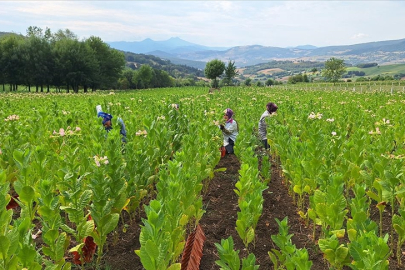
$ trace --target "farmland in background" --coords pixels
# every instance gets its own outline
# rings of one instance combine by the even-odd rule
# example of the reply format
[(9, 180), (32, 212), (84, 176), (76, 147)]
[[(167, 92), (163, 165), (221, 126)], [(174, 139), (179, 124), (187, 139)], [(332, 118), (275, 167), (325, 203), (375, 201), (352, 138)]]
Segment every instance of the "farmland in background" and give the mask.
[(392, 65), (382, 65), (366, 68), (353, 67), (349, 67), (348, 66), (347, 71), (363, 71), (365, 74), (365, 76), (369, 76), (386, 75), (394, 76), (396, 74), (405, 74), (405, 65), (403, 64), (394, 64)]

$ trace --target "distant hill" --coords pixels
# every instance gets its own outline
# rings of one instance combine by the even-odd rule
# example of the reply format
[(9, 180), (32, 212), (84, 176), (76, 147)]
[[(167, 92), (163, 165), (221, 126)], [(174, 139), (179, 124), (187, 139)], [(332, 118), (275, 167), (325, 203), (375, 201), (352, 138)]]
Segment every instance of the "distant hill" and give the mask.
[(199, 69), (185, 65), (177, 64), (172, 63), (170, 60), (164, 59), (153, 55), (137, 54), (129, 52), (124, 52), (125, 57), (128, 67), (135, 70), (141, 67), (141, 65), (146, 64), (150, 66), (155, 69), (163, 70), (169, 73), (172, 77), (177, 78), (182, 77), (180, 78), (185, 78), (190, 76), (197, 77), (203, 77), (205, 72), (201, 69)]
[[(323, 62), (332, 57), (344, 59), (346, 63), (354, 65), (366, 62), (376, 62), (379, 64), (388, 64), (405, 63), (405, 39), (364, 43), (352, 45), (317, 47), (310, 45), (305, 45), (289, 48), (284, 48), (258, 45), (242, 46), (238, 46), (226, 49), (226, 48), (217, 49), (213, 47), (207, 47), (185, 41), (178, 38), (172, 38), (166, 41), (154, 41), (149, 39), (136, 43), (127, 43), (126, 48), (118, 47), (118, 43), (109, 43), (113, 48), (140, 53), (142, 49), (144, 53), (152, 54), (169, 59), (174, 62), (180, 63), (180, 59), (200, 62), (207, 62), (214, 59), (219, 59), (226, 62), (229, 60), (235, 61), (236, 66), (240, 67), (244, 67), (277, 60), (284, 60), (299, 61), (297, 60)], [(196, 62), (192, 62), (195, 67)]]
[(168, 53), (158, 50), (159, 51), (154, 51), (149, 53), (149, 54), (169, 60), (174, 64), (182, 65), (186, 65), (194, 68), (201, 69), (201, 70), (205, 69), (206, 62), (200, 61), (196, 61), (178, 58), (169, 53)]
[[(376, 63), (380, 65), (405, 64), (405, 39), (372, 42), (350, 45), (319, 47), (311, 45), (303, 45), (287, 48), (256, 45), (229, 47), (208, 47), (193, 43), (175, 37), (164, 41), (155, 41), (149, 38), (139, 42), (106, 42), (111, 47), (125, 52), (128, 66), (135, 69), (145, 63), (155, 68), (166, 70), (171, 75), (176, 77), (191, 76), (204, 76), (203, 71), (207, 62), (216, 59), (222, 60), (226, 63), (230, 60), (235, 62), (236, 66), (243, 69), (246, 75), (257, 73), (262, 76), (269, 76), (277, 73), (279, 77), (286, 74), (297, 72), (301, 69), (308, 72), (308, 68), (303, 68), (302, 64), (298, 65), (289, 63), (306, 63), (320, 69), (324, 62), (332, 57), (343, 59), (348, 66), (354, 66), (360, 63)], [(5, 35), (14, 33), (0, 32), (0, 37)], [(283, 67), (279, 65), (288, 65)]]
[(308, 50), (317, 49), (318, 47), (311, 45), (299, 45), (301, 46), (297, 46), (294, 48), (301, 49), (306, 49)]
[(310, 50), (317, 49), (318, 47), (311, 45), (298, 45), (300, 46), (292, 47), (286, 47), (289, 48), (301, 49)]
[(395, 64), (391, 65), (386, 65), (370, 67), (369, 68), (349, 67), (348, 66), (347, 71), (363, 71), (365, 77), (370, 77), (380, 75), (386, 76), (385, 75), (393, 76), (393, 77), (398, 74), (402, 74), (401, 78), (402, 77), (405, 76), (405, 64)]
[(6, 35), (11, 35), (9, 34), (13, 35), (17, 35), (19, 34), (8, 32), (0, 32), (0, 38)]
[(288, 71), (292, 73), (310, 72), (314, 68), (318, 70), (318, 71), (324, 68), (324, 62), (299, 61), (293, 62), (295, 61), (270, 61), (272, 62), (263, 63), (247, 67), (243, 69), (243, 74), (247, 75), (248, 74), (255, 74), (263, 72), (263, 71), (271, 69), (277, 72), (284, 71)]
[(149, 54), (154, 51), (161, 51), (172, 54), (174, 53), (191, 52), (213, 50), (219, 50), (217, 51), (225, 50), (229, 48), (217, 47), (209, 47), (200, 45), (183, 40), (177, 37), (174, 37), (167, 40), (161, 41), (155, 41), (149, 38), (142, 41), (136, 42), (128, 42), (124, 41), (112, 42), (107, 42), (111, 47), (119, 50), (137, 53)]
[[(281, 81), (286, 81), (290, 76), (300, 74), (305, 74), (314, 80), (318, 80), (325, 63), (321, 62), (305, 61), (301, 60), (297, 61), (289, 61), (274, 61), (250, 66), (238, 69), (239, 75), (239, 79), (245, 80), (244, 79), (249, 78), (255, 81), (260, 81), (264, 82), (268, 79), (271, 79)], [(401, 64), (379, 65), (372, 63), (368, 63), (369, 67), (347, 66), (346, 71), (342, 78), (355, 80), (361, 77), (368, 79), (372, 79), (373, 77), (380, 76), (384, 77), (389, 76), (395, 79), (405, 78), (405, 63)], [(358, 66), (367, 66), (365, 62), (364, 64)], [(363, 74), (362, 76), (355, 71)]]

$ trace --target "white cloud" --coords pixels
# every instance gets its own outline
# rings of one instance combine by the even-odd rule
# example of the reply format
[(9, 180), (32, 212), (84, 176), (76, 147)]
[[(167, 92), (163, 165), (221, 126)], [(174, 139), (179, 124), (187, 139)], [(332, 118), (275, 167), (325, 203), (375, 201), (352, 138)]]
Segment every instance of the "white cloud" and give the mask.
[(359, 39), (363, 39), (367, 37), (368, 37), (368, 35), (363, 33), (359, 33), (354, 35), (350, 38), (352, 39), (359, 40)]
[(138, 41), (148, 38), (163, 40), (176, 36), (188, 41), (208, 46), (238, 46), (254, 44), (283, 47), (310, 44), (317, 46), (352, 44), (360, 41), (365, 42), (405, 38), (404, 34), (397, 30), (397, 26), (405, 24), (405, 1), (400, 1), (3, 1), (0, 10), (0, 31), (24, 33), (29, 26), (48, 27), (54, 32), (60, 29), (69, 29), (82, 38), (97, 36), (106, 41)]

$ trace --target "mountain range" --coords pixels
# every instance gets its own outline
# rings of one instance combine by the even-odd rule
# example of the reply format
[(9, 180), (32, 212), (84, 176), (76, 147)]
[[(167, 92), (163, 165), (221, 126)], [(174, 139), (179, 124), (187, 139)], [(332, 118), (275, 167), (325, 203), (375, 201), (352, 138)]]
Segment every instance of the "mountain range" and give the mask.
[(215, 59), (221, 60), (225, 62), (234, 61), (237, 67), (244, 67), (277, 60), (310, 61), (325, 61), (332, 57), (344, 59), (347, 64), (355, 65), (361, 63), (368, 63), (372, 62), (381, 65), (388, 64), (405, 63), (405, 39), (373, 42), (349, 45), (318, 47), (311, 45), (305, 45), (285, 48), (257, 45), (240, 46), (230, 47), (212, 47), (204, 46), (186, 41), (178, 37), (174, 37), (164, 41), (155, 41), (149, 38), (138, 42), (106, 42), (113, 48), (123, 51), (153, 55), (169, 60), (176, 64), (188, 65), (196, 68), (203, 69), (208, 61)]

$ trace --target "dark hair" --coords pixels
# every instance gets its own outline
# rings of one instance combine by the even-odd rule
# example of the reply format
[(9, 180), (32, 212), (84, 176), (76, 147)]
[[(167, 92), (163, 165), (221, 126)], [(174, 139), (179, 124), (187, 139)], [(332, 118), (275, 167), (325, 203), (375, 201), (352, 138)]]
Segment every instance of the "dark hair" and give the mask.
[(269, 113), (272, 113), (277, 111), (278, 107), (277, 105), (271, 102), (266, 105), (266, 106)]

